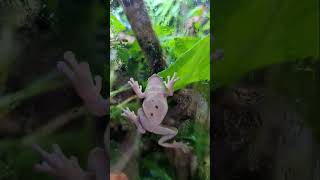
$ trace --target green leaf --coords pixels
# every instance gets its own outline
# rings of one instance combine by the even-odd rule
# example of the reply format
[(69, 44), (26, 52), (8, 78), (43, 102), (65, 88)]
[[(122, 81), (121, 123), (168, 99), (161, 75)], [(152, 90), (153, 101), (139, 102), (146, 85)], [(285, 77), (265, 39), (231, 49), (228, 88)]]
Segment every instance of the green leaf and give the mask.
[(181, 89), (189, 84), (200, 81), (210, 80), (210, 40), (209, 36), (205, 37), (198, 42), (190, 49), (178, 58), (175, 63), (170, 66), (170, 67), (159, 73), (159, 75), (165, 78), (168, 76), (172, 76), (174, 72), (177, 72), (177, 76), (181, 79), (176, 82), (175, 86), (175, 90)]
[(145, 156), (142, 161), (140, 168), (140, 176), (141, 180), (150, 180), (157, 179), (166, 180), (170, 180), (175, 179), (170, 176), (172, 168), (170, 168), (170, 165), (169, 165), (167, 160), (164, 155), (157, 152), (153, 152)]
[(111, 14), (110, 17), (110, 27), (112, 27), (112, 30), (116, 33), (118, 33), (124, 31), (126, 29), (125, 25), (124, 25), (116, 18), (117, 17)]
[(153, 28), (156, 34), (159, 38), (169, 36), (173, 34), (174, 32), (174, 28), (166, 26), (162, 26), (157, 24), (156, 26), (155, 24)]
[(319, 26), (318, 28), (319, 18), (318, 9), (319, 5), (318, 0), (301, 1), (297, 0), (244, 0), (236, 2), (228, 0), (216, 0), (214, 8), (215, 25), (214, 34), (217, 43), (216, 46), (224, 49), (225, 54), (225, 58), (213, 65), (213, 89), (217, 88), (236, 80), (251, 71), (271, 65), (281, 63), (299, 58), (303, 58), (308, 56), (319, 57)]
[(162, 43), (162, 47), (168, 51), (170, 55), (171, 55), (175, 58), (177, 58), (194, 46), (200, 39), (201, 38), (193, 37), (188, 37), (185, 36), (181, 37), (176, 37), (170, 38), (166, 40)]

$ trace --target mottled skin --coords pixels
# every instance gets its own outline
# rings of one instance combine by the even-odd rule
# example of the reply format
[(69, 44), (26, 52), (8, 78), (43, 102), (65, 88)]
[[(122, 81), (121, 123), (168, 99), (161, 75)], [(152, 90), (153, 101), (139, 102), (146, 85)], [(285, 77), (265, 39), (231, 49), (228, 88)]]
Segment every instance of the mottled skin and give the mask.
[(166, 142), (171, 139), (177, 135), (178, 131), (175, 127), (166, 127), (161, 124), (168, 111), (167, 96), (173, 96), (174, 88), (173, 90), (174, 83), (179, 79), (175, 77), (176, 72), (172, 77), (168, 76), (168, 81), (164, 82), (158, 74), (153, 74), (148, 80), (147, 86), (144, 93), (142, 92), (142, 88), (132, 77), (128, 82), (131, 86), (133, 90), (137, 95), (140, 99), (144, 99), (142, 106), (143, 107), (138, 110), (137, 115), (128, 108), (124, 109), (122, 115), (129, 119), (131, 121), (137, 126), (139, 132), (143, 134), (147, 132), (147, 131), (155, 134), (162, 135), (158, 142), (158, 144), (164, 147), (171, 148), (180, 148), (184, 152), (190, 151), (189, 147), (183, 143), (174, 141), (173, 143)]

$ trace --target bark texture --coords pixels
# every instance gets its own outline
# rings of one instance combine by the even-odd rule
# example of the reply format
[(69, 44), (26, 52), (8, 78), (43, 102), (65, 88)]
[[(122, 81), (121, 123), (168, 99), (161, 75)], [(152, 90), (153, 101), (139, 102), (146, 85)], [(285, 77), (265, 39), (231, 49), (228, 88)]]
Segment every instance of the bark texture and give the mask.
[(152, 25), (145, 6), (143, 0), (120, 0), (132, 29), (145, 56), (149, 63), (151, 74), (160, 72), (165, 68), (166, 64), (162, 54), (160, 43), (152, 27)]

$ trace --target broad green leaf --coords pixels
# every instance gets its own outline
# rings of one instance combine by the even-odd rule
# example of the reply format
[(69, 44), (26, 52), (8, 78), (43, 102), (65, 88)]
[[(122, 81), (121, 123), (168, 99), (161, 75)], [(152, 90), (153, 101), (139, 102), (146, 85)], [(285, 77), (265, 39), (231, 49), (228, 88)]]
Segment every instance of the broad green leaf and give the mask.
[(214, 21), (214, 35), (216, 39), (216, 47), (223, 48), (225, 53), (225, 58), (213, 65), (213, 89), (217, 88), (238, 79), (248, 72), (274, 64), (282, 63), (286, 61), (298, 59), (310, 56), (319, 57), (319, 0), (313, 0), (302, 1), (296, 0), (243, 0), (239, 1), (221, 0), (217, 0), (213, 8), (215, 20)]
[(193, 47), (178, 58), (175, 63), (165, 70), (158, 74), (164, 78), (168, 76), (172, 76), (174, 72), (177, 72), (177, 76), (181, 79), (176, 82), (175, 86), (175, 90), (181, 89), (189, 84), (200, 81), (210, 80), (210, 39), (209, 35), (197, 42)]
[(162, 26), (157, 24), (156, 26), (155, 24), (153, 28), (158, 38), (159, 37), (161, 39), (163, 37), (169, 36), (173, 34), (175, 29), (171, 27), (167, 26)]
[(193, 37), (188, 37), (184, 36), (182, 37), (176, 37), (165, 40), (162, 44), (162, 47), (166, 49), (172, 56), (177, 58), (194, 46), (200, 39), (201, 38)]
[(110, 17), (110, 27), (112, 27), (112, 30), (116, 33), (118, 33), (124, 31), (126, 29), (125, 25), (124, 25), (116, 18), (117, 17), (111, 14)]

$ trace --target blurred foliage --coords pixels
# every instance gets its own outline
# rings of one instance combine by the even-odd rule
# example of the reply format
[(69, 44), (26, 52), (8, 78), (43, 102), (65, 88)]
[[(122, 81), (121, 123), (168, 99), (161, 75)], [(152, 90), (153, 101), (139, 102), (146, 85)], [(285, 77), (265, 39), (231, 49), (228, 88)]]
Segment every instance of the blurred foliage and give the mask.
[[(65, 104), (74, 105), (70, 96), (60, 96), (56, 101), (49, 98), (49, 102), (43, 103), (43, 97), (51, 96), (56, 97), (56, 93), (64, 94), (66, 82), (65, 77), (58, 76), (55, 66), (57, 60), (61, 60), (63, 52), (67, 50), (73, 50), (80, 61), (87, 61), (94, 73), (109, 77), (109, 70), (104, 71), (107, 67), (105, 52), (105, 39), (95, 37), (102, 37), (99, 30), (103, 29), (104, 8), (99, 1), (82, 0), (78, 1), (72, 0), (63, 1), (49, 0), (6, 0), (0, 2), (0, 47), (7, 47), (2, 51), (6, 52), (0, 59), (0, 95), (0, 125), (6, 127), (4, 121), (15, 123), (20, 127), (19, 132), (10, 134), (1, 131), (0, 150), (0, 180), (30, 179), (34, 180), (41, 179), (52, 179), (47, 175), (34, 172), (33, 167), (40, 157), (21, 141), (25, 137), (32, 134), (36, 129), (42, 126), (50, 119), (60, 113), (59, 110), (65, 111)], [(92, 125), (92, 118), (88, 124), (68, 124), (52, 134), (44, 137), (36, 142), (50, 152), (52, 144), (57, 143), (67, 155), (74, 155), (78, 157), (82, 166), (85, 168), (89, 150), (93, 148)], [(47, 104), (40, 113), (33, 106), (37, 103)], [(26, 123), (32, 122), (29, 128)], [(101, 43), (103, 47), (103, 53), (101, 53)], [(109, 81), (108, 77), (103, 79)]]
[[(224, 165), (224, 158), (222, 158), (221, 165), (226, 175), (225, 180), (237, 176), (233, 179), (247, 179), (252, 176), (256, 179), (277, 177), (277, 173), (281, 174), (281, 178), (275, 179), (294, 179), (301, 174), (310, 175), (309, 170), (315, 168), (316, 158), (307, 159), (299, 150), (306, 152), (314, 152), (315, 157), (318, 156), (318, 145), (314, 137), (320, 138), (320, 129), (318, 109), (319, 91), (319, 12), (319, 0), (302, 1), (294, 0), (245, 0), (239, 1), (217, 0), (212, 7), (214, 14), (212, 19), (214, 24), (213, 33), (215, 40), (214, 48), (222, 48), (225, 54), (224, 58), (212, 64), (213, 70), (211, 81), (211, 90), (217, 92), (217, 97), (219, 92), (226, 92), (230, 87), (241, 88), (252, 88), (267, 96), (264, 103), (255, 107), (263, 120), (262, 127), (258, 129), (258, 133), (249, 136), (254, 138), (268, 131), (268, 140), (259, 139), (252, 144), (267, 144), (259, 153), (263, 154), (268, 151), (270, 157), (258, 161), (257, 165), (261, 166), (265, 163), (271, 164), (269, 173), (267, 168), (262, 168), (257, 173), (248, 168), (248, 161), (239, 163), (233, 168)], [(218, 142), (223, 142), (221, 151), (226, 152), (225, 157), (231, 157), (233, 153), (227, 153), (233, 148), (226, 149), (227, 138), (220, 136)], [(221, 112), (216, 115), (222, 122), (216, 129), (229, 128), (223, 122), (228, 119)], [(303, 122), (296, 123), (293, 117), (285, 117), (296, 113)], [(286, 131), (293, 127), (300, 129), (292, 135)], [(237, 114), (233, 121), (240, 121), (242, 117)], [(306, 133), (311, 133), (316, 136), (302, 137)], [(249, 150), (247, 155), (254, 156), (254, 152)], [(303, 143), (310, 143), (313, 147), (302, 145)], [(302, 157), (303, 161), (297, 160), (297, 156)], [(278, 112), (287, 113), (284, 117)], [(251, 149), (251, 144), (244, 148)], [(277, 107), (276, 113), (272, 106)], [(235, 130), (240, 132), (245, 128)], [(232, 157), (230, 164), (234, 164)], [(254, 99), (253, 95), (248, 100)], [(229, 103), (226, 98), (224, 103)], [(313, 178), (318, 178), (316, 173)], [(255, 74), (257, 79), (253, 81)], [(280, 139), (281, 143), (275, 143)], [(308, 179), (308, 176), (301, 179)], [(238, 113), (244, 111), (240, 109)], [(265, 150), (269, 148), (275, 150)]]
[(214, 18), (214, 24), (213, 33), (216, 38), (216, 47), (223, 48), (225, 53), (225, 58), (213, 65), (213, 77), (212, 90), (235, 81), (247, 73), (273, 64), (277, 64), (296, 59), (302, 59), (311, 56), (319, 59), (319, 19), (318, 0), (310, 0), (302, 3), (298, 0), (284, 0), (280, 1), (276, 0), (244, 0), (235, 2), (226, 0), (217, 0), (213, 6)]
[(3, 180), (17, 180), (17, 176), (16, 171), (14, 166), (14, 162), (13, 162), (11, 157), (9, 156), (7, 152), (0, 152), (1, 153), (0, 156), (0, 179)]
[(319, 97), (319, 81), (318, 66), (320, 44), (319, 41), (319, 1), (315, 0), (311, 0), (303, 2), (295, 0), (285, 0), (281, 1), (273, 0), (264, 0), (260, 1), (252, 0), (246, 0), (234, 2), (217, 0), (213, 6), (214, 18), (214, 24), (213, 33), (216, 39), (216, 43), (214, 47), (223, 48), (225, 53), (225, 58), (213, 64), (213, 76), (211, 86), (212, 90), (229, 85), (249, 74), (257, 71), (269, 69), (271, 71), (268, 75), (269, 82), (268, 87), (273, 90), (275, 94), (280, 94), (283, 99), (292, 105), (293, 110), (302, 113), (306, 119), (308, 126), (314, 129), (313, 133), (320, 139), (320, 125), (318, 119), (317, 108), (317, 100)]
[[(6, 113), (11, 111), (18, 107), (23, 101), (41, 94), (45, 93), (49, 91), (55, 90), (61, 87), (66, 84), (65, 81), (58, 80), (57, 78), (57, 74), (55, 73), (50, 73), (47, 77), (41, 78), (32, 82), (30, 86), (26, 87), (26, 88), (12, 94), (7, 95), (0, 98), (0, 113)], [(1, 123), (1, 118), (0, 121)]]
[(285, 63), (272, 68), (269, 73), (268, 87), (274, 91), (272, 92), (280, 94), (284, 101), (288, 102), (293, 110), (302, 114), (306, 121), (306, 125), (312, 129), (314, 134), (318, 141), (320, 141), (320, 124), (318, 116), (318, 101), (320, 97), (320, 88), (319, 84), (320, 80), (320, 65), (319, 60), (312, 58), (307, 58), (303, 60), (296, 60), (289, 63)]
[[(10, 180), (21, 179), (34, 179), (32, 180), (41, 179), (50, 179), (52, 178), (45, 174), (31, 173), (36, 162), (40, 160), (39, 156), (33, 152), (31, 148), (27, 145), (22, 145), (19, 140), (2, 140), (0, 143), (0, 163), (1, 171), (6, 173), (1, 173), (0, 180), (2, 178)], [(51, 152), (52, 148), (52, 144), (59, 144), (64, 152), (69, 156), (72, 155), (79, 157), (79, 161), (82, 167), (86, 167), (87, 157), (88, 151), (94, 146), (90, 140), (90, 136), (88, 132), (78, 131), (70, 131), (68, 132), (62, 133), (41, 139), (38, 143), (46, 150)], [(74, 141), (75, 137), (80, 140), (81, 138), (81, 143), (78, 141)]]
[(162, 154), (155, 152), (156, 153), (152, 153), (148, 154), (145, 158), (144, 157), (141, 163), (140, 172), (141, 180), (164, 179), (162, 180), (173, 180), (172, 176), (174, 176), (174, 173), (172, 169), (168, 169), (171, 168), (167, 166), (168, 162), (166, 161), (166, 157)]

